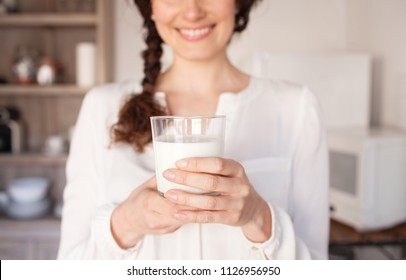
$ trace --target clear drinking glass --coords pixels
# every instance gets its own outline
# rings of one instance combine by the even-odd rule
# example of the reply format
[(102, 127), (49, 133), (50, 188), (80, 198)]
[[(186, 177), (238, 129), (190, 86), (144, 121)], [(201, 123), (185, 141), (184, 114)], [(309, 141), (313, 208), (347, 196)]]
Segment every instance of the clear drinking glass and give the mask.
[(197, 193), (205, 193), (205, 191), (197, 188), (173, 183), (165, 179), (163, 176), (164, 171), (171, 168), (175, 168), (175, 162), (181, 159), (191, 157), (223, 157), (226, 116), (194, 116), (190, 117), (172, 116), (161, 116), (159, 117), (151, 117), (154, 153), (155, 155), (155, 166), (158, 190), (161, 195), (171, 189), (180, 189), (188, 192)]

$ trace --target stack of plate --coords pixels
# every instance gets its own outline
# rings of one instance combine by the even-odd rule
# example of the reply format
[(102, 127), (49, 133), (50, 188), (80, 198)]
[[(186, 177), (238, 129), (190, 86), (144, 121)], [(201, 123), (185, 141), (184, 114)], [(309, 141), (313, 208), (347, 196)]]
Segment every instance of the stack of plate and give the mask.
[(41, 217), (49, 213), (51, 206), (51, 199), (47, 196), (50, 183), (47, 178), (33, 177), (28, 178), (24, 178), (13, 180), (8, 186), (6, 192), (8, 198), (7, 201), (3, 202), (3, 209), (7, 216), (18, 219), (32, 219)]

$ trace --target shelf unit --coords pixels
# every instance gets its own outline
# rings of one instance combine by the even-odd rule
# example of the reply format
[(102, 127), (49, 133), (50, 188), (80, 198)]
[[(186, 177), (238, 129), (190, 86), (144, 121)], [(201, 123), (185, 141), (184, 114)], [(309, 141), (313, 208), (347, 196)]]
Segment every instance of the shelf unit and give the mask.
[(15, 165), (19, 166), (26, 165), (31, 165), (56, 166), (64, 166), (66, 162), (68, 155), (67, 153), (60, 154), (56, 155), (50, 155), (45, 153), (39, 152), (35, 153), (31, 153), (15, 154), (6, 154), (0, 155), (0, 165)]
[(7, 84), (0, 86), (0, 97), (22, 96), (29, 97), (83, 97), (91, 88), (82, 88), (77, 86), (73, 84), (62, 84), (46, 86), (30, 85)]
[[(0, 153), (0, 191), (4, 189), (10, 181), (16, 178), (34, 176), (49, 177), (52, 182), (50, 193), (52, 200), (56, 203), (61, 201), (66, 180), (65, 175), (65, 166), (68, 155), (66, 153), (56, 156), (43, 153), (45, 141), (51, 135), (68, 135), (69, 128), (74, 125), (84, 96), (91, 89), (78, 87), (75, 80), (75, 47), (80, 42), (95, 42), (97, 50), (97, 62), (96, 85), (112, 82), (112, 70), (113, 14), (114, 0), (95, 0), (95, 12), (57, 12), (55, 0), (20, 0), (20, 13), (0, 15), (0, 77), (7, 80), (8, 84), (0, 84), (0, 106), (14, 107), (20, 111), (24, 133), (25, 148), (22, 154), (8, 154)], [(51, 217), (29, 221), (16, 221), (7, 219), (0, 214), (0, 259), (55, 259), (59, 240), (60, 220)], [(31, 85), (21, 85), (13, 83), (11, 67), (15, 48), (21, 45), (27, 45), (40, 51), (42, 55), (55, 58), (64, 65), (64, 79), (62, 83), (49, 86)]]
[(97, 14), (63, 14), (41, 13), (35, 13), (31, 14), (4, 15), (0, 16), (0, 27), (62, 27), (77, 26), (75, 27), (87, 26), (91, 26), (95, 27), (97, 24)]
[[(7, 84), (0, 84), (0, 106), (10, 106), (15, 107), (21, 112), (24, 124), (26, 143), (25, 151), (33, 151), (42, 149), (47, 137), (57, 134), (66, 134), (70, 127), (74, 125), (82, 100), (89, 88), (81, 88), (76, 86), (75, 79), (75, 48), (77, 43), (85, 41), (95, 42), (97, 49), (97, 63), (96, 84), (103, 84), (112, 81), (112, 27), (113, 3), (109, 0), (95, 0), (95, 12), (57, 12), (58, 1), (44, 0), (32, 1), (20, 0), (20, 13), (0, 15), (0, 34), (2, 41), (0, 48), (0, 76), (11, 82)], [(43, 56), (55, 58), (64, 65), (64, 79), (63, 83), (50, 86), (28, 85), (20, 85), (12, 83), (11, 67), (14, 49), (20, 45), (27, 45), (40, 50)], [(0, 189), (2, 183), (0, 177)]]
[(41, 219), (29, 220), (12, 220), (0, 215), (0, 259), (16, 259), (20, 260), (31, 259), (56, 259), (57, 251), (59, 245), (60, 227), (60, 220), (53, 217), (46, 217)]
[[(37, 9), (38, 6), (53, 6), (48, 2), (55, 2), (47, 0), (40, 0), (35, 3), (29, 3), (30, 1), (21, 1), (27, 10), (16, 14), (12, 14), (0, 15), (0, 34), (3, 33), (3, 43), (0, 47), (0, 63), (2, 57), (12, 57), (12, 44), (16, 41), (21, 44), (33, 45), (35, 48), (44, 49), (46, 55), (55, 56), (55, 49), (59, 47), (58, 43), (62, 42), (63, 48), (65, 43), (78, 42), (81, 40), (88, 41), (95, 41), (97, 45), (97, 84), (102, 84), (111, 81), (112, 77), (112, 25), (113, 3), (109, 0), (94, 0), (96, 3), (96, 11), (93, 13), (66, 13), (40, 12), (32, 13), (29, 9)], [(7, 66), (0, 67), (0, 75), (4, 75), (7, 71), (8, 63), (3, 63)], [(54, 35), (58, 33), (62, 30), (70, 37), (62, 38)], [(88, 31), (87, 35), (81, 34), (75, 37), (80, 29)], [(63, 57), (66, 63), (73, 63), (72, 57)], [(28, 40), (18, 40), (27, 35), (22, 32), (29, 32)], [(6, 73), (6, 77), (10, 79), (10, 73)], [(37, 41), (45, 41), (42, 45)], [(90, 33), (96, 36), (86, 36)], [(36, 38), (33, 40), (29, 39)]]

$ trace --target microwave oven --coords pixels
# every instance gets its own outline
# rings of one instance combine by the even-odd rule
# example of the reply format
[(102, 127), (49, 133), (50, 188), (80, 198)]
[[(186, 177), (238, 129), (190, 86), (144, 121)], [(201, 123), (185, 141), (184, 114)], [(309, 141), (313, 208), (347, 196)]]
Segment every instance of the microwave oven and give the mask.
[(343, 128), (341, 129), (328, 129), (327, 136), (330, 158), (330, 210), (331, 218), (348, 225), (361, 232), (389, 228), (406, 220), (406, 132), (382, 128), (376, 129), (361, 128), (357, 129)]

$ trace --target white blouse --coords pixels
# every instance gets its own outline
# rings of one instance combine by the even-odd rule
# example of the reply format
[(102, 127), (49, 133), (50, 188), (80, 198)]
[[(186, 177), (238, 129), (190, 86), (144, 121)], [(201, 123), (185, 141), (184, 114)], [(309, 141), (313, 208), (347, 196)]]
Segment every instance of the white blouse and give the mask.
[[(147, 235), (133, 248), (123, 250), (115, 242), (110, 229), (111, 214), (117, 204), (126, 199), (133, 190), (154, 175), (154, 158), (151, 144), (144, 153), (137, 153), (128, 145), (110, 143), (110, 128), (117, 120), (118, 112), (126, 98), (132, 93), (141, 91), (138, 83), (111, 84), (93, 89), (86, 95), (78, 118), (67, 165), (67, 185), (64, 192), (61, 238), (58, 258), (63, 259), (292, 259), (327, 258), (329, 224), (328, 201), (328, 161), (325, 137), (318, 104), (313, 94), (307, 88), (285, 82), (253, 78), (248, 87), (239, 93), (224, 93), (220, 95), (216, 114), (227, 116), (225, 148), (225, 157), (239, 161), (244, 167), (250, 181), (260, 195), (268, 202), (272, 215), (272, 236), (265, 243), (253, 243), (246, 239), (240, 228), (219, 224), (186, 224), (173, 233), (161, 235)], [(156, 98), (165, 106), (165, 93), (157, 93)]]

